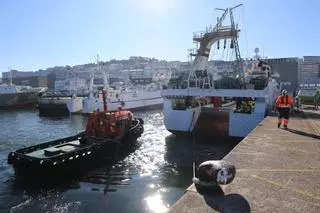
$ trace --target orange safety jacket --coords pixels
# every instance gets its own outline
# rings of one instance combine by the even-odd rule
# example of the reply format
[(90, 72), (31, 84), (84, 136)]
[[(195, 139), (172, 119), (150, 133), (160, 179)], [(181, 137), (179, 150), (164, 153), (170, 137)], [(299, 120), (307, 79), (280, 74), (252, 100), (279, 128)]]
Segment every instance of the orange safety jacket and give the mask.
[(293, 98), (290, 96), (284, 96), (280, 95), (282, 96), (278, 96), (278, 98), (277, 98), (275, 106), (278, 107), (284, 108), (282, 107), (290, 108), (291, 106), (294, 102)]
[(115, 116), (119, 119), (124, 118), (129, 118), (131, 120), (133, 116), (131, 112), (126, 110), (121, 110), (123, 111), (119, 111), (115, 112)]

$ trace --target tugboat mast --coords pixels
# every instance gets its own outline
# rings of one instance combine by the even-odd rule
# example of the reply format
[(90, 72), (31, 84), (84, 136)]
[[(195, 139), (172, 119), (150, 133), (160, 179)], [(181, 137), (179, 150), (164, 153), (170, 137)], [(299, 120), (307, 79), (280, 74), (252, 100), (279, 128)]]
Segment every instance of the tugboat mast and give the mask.
[(106, 98), (107, 94), (106, 96), (106, 90), (102, 89), (103, 104), (104, 109), (104, 113), (107, 113), (108, 108), (107, 110), (107, 103)]

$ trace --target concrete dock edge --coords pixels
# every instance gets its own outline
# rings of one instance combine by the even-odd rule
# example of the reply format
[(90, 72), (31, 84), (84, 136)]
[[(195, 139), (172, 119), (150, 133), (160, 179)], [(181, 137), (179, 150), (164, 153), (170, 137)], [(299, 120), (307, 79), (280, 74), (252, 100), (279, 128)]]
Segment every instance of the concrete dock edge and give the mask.
[(237, 169), (236, 177), (232, 183), (222, 187), (220, 192), (211, 191), (211, 193), (201, 194), (198, 192), (194, 185), (189, 186), (185, 193), (171, 208), (169, 212), (174, 213), (181, 212), (185, 213), (190, 212), (194, 213), (199, 212), (308, 212), (319, 212), (320, 205), (320, 111), (306, 110), (304, 113), (294, 117), (290, 121), (289, 126), (289, 130), (277, 129), (277, 117), (267, 117), (245, 138), (228, 154), (223, 158), (234, 164)]

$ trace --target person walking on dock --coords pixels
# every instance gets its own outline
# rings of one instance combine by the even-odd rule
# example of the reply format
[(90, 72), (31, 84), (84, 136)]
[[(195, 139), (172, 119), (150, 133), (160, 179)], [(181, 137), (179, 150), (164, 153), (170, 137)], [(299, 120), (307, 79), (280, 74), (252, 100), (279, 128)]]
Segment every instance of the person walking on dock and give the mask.
[(275, 106), (274, 112), (277, 108), (278, 114), (278, 128), (280, 128), (283, 120), (284, 127), (286, 130), (289, 122), (290, 112), (293, 102), (294, 104), (293, 97), (289, 96), (286, 90), (282, 90), (282, 92), (280, 96), (279, 95), (276, 101)]

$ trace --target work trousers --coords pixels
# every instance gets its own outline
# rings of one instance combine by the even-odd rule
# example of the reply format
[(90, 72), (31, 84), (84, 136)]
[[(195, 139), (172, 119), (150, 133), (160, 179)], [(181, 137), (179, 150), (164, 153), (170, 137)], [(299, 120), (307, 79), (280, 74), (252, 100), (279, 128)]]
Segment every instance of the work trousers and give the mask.
[(278, 107), (278, 123), (282, 123), (282, 118), (284, 122), (284, 125), (288, 125), (290, 114), (290, 108), (288, 107)]

